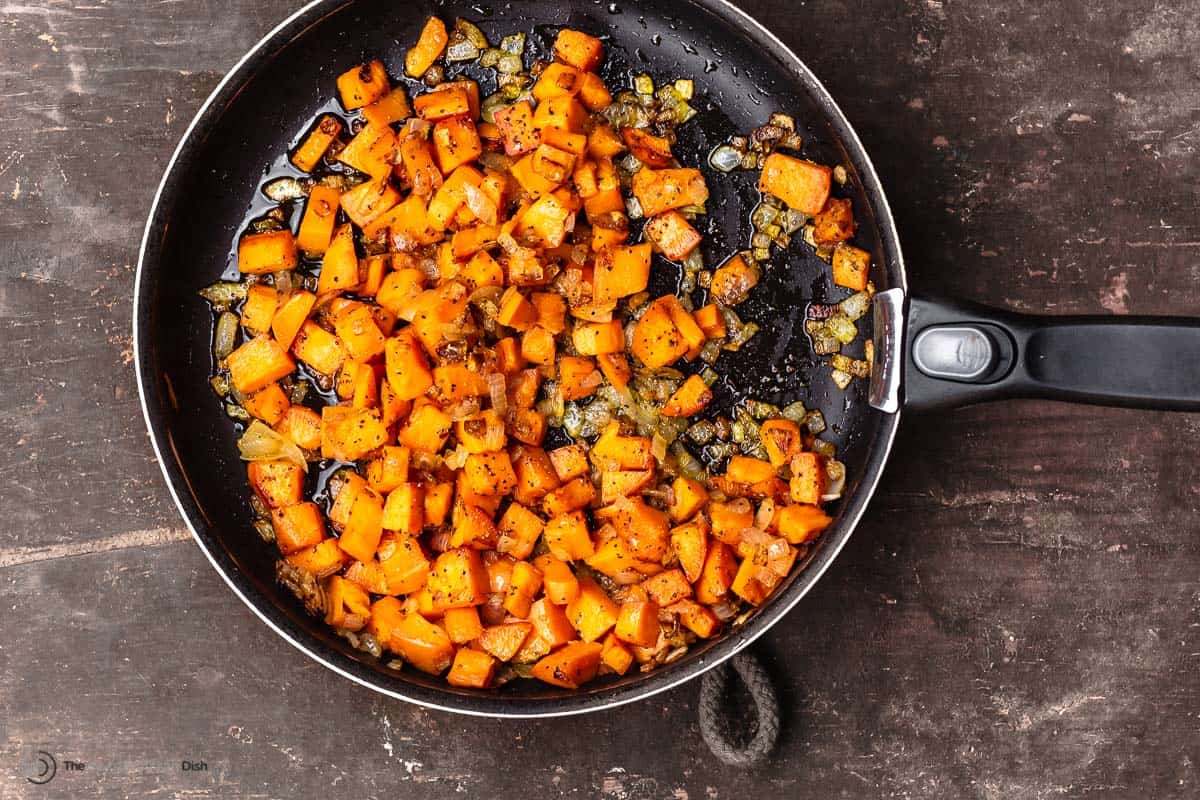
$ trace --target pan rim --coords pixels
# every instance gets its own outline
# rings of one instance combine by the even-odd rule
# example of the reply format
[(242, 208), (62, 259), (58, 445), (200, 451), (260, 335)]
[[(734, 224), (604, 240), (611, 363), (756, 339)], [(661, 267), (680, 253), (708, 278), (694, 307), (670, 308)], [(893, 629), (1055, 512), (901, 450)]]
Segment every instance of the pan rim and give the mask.
[[(383, 684), (370, 670), (359, 674), (340, 663), (317, 649), (320, 643), (307, 634), (301, 639), (267, 613), (270, 602), (248, 596), (252, 588), (239, 585), (234, 571), (221, 564), (198, 530), (200, 524), (176, 487), (182, 476), (174, 475), (164, 454), (168, 431), (151, 412), (149, 402), (150, 366), (142, 340), (143, 284), (151, 238), (163, 230), (162, 201), (186, 152), (195, 145), (195, 134), (230, 86), (250, 76), (243, 72), (249, 63), (266, 55), (279, 37), (294, 28), (290, 41), (304, 29), (298, 23), (319, 21), (325, 14), (315, 14), (325, 6), (330, 14), (355, 0), (310, 0), (263, 35), (226, 73), (197, 110), (168, 161), (151, 203), (138, 255), (132, 314), (133, 351), (140, 406), (155, 456), (176, 507), (196, 544), (233, 593), (271, 630), (303, 654), (342, 677), (384, 695), (430, 709), (472, 716), (511, 718), (548, 718), (600, 711), (643, 700), (679, 686), (728, 660), (769, 630), (802, 600), (828, 569), (851, 536), (873, 496), (894, 442), (900, 416), (898, 411), (882, 415), (862, 477), (844, 512), (837, 532), (786, 592), (773, 599), (752, 622), (718, 640), (702, 658), (646, 673), (628, 685), (541, 699), (459, 694), (408, 683), (404, 692)], [(728, 0), (688, 0), (691, 4), (707, 9), (739, 28), (751, 44), (767, 44), (817, 101), (861, 169), (864, 187), (874, 204), (890, 281), (907, 294), (905, 267), (891, 210), (874, 166), (858, 135), (824, 85), (799, 57), (766, 27)]]

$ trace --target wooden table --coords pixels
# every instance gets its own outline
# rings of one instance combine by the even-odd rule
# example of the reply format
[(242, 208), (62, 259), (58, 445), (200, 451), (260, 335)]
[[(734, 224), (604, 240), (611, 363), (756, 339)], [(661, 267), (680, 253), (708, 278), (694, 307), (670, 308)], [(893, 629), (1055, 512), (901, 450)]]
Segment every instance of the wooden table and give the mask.
[[(445, 797), (466, 796), (655, 798), (848, 797), (996, 798), (1197, 796), (1200, 752), (1200, 543), (1200, 416), (1014, 402), (907, 420), (876, 502), (832, 571), (763, 646), (789, 709), (785, 738), (771, 766), (744, 774), (715, 764), (697, 734), (694, 684), (622, 710), (563, 720), (498, 722), (431, 713), (377, 696), (322, 669), (275, 637), (235, 600), (188, 538), (152, 457), (137, 402), (131, 358), (130, 305), (137, 245), (154, 186), (193, 112), (236, 58), (297, 4), (283, 0), (166, 2), (37, 0), (0, 6), (0, 310), (3, 328), (0, 531), (0, 797)], [(945, 3), (941, 0), (747, 0), (746, 6), (802, 55), (842, 103), (880, 169), (902, 232), (914, 285), (1026, 311), (1196, 314), (1199, 307), (1200, 0)], [(25, 782), (37, 749), (56, 756), (59, 776), (43, 788)]]

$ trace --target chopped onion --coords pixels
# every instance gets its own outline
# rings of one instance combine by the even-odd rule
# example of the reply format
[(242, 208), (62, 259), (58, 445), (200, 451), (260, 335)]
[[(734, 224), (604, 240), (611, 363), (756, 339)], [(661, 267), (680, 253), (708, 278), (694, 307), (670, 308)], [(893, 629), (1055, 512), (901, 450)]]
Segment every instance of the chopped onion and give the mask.
[(852, 321), (856, 321), (866, 314), (870, 307), (871, 299), (870, 295), (865, 290), (854, 294), (840, 302), (838, 306), (843, 314)]
[(526, 35), (522, 32), (503, 37), (501, 41), (500, 48), (504, 53), (508, 54), (519, 55), (523, 53), (526, 43)]
[(755, 527), (764, 530), (768, 528), (774, 519), (776, 509), (776, 505), (773, 499), (767, 498), (761, 502), (754, 518), (754, 523)]
[(200, 296), (210, 303), (215, 310), (226, 310), (232, 305), (246, 298), (248, 283), (240, 282), (219, 281), (199, 290)]
[(738, 168), (741, 165), (743, 153), (729, 145), (722, 145), (714, 150), (710, 155), (709, 160), (709, 164), (715, 169), (726, 174)]
[(218, 361), (222, 361), (230, 355), (236, 346), (236, 339), (238, 331), (239, 319), (237, 315), (230, 311), (224, 311), (218, 316), (214, 333), (214, 355)]
[(738, 605), (727, 600), (723, 600), (711, 606), (711, 609), (715, 616), (722, 622), (727, 622), (735, 617), (738, 612)]
[(429, 548), (435, 552), (444, 553), (450, 549), (452, 531), (448, 529), (443, 529), (432, 534), (429, 539)]
[(292, 442), (281, 435), (259, 420), (253, 420), (237, 443), (242, 460), (250, 461), (273, 460), (287, 460), (300, 465), (307, 471), (307, 462), (301, 450)]
[(263, 192), (267, 197), (276, 202), (283, 202), (306, 197), (311, 186), (305, 186), (299, 179), (288, 177), (282, 177), (268, 182), (263, 188)]
[(504, 374), (499, 372), (492, 372), (486, 376), (485, 381), (492, 407), (498, 414), (502, 415), (506, 413), (507, 407), (506, 382)]
[(656, 460), (660, 462), (666, 457), (668, 445), (667, 441), (656, 431), (652, 437), (652, 454)]
[(470, 61), (474, 60), (480, 56), (480, 52), (479, 48), (469, 41), (465, 40), (450, 43), (447, 47), (445, 54), (447, 61), (452, 62)]
[(831, 502), (840, 498), (844, 489), (846, 478), (846, 468), (842, 462), (831, 459), (826, 461), (825, 466), (827, 478), (826, 489), (821, 498), (823, 502)]
[(487, 225), (496, 225), (498, 217), (498, 208), (495, 202), (476, 186), (468, 182), (463, 184), (465, 203), (472, 213), (482, 222)]

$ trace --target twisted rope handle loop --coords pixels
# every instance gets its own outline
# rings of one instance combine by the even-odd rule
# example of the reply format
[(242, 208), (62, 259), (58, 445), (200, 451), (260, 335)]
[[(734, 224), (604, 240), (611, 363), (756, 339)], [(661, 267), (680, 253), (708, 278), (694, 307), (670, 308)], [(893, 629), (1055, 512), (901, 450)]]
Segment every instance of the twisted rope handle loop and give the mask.
[[(702, 737), (718, 760), (730, 766), (747, 767), (758, 765), (766, 761), (776, 745), (780, 731), (780, 705), (773, 682), (759, 661), (747, 651), (743, 651), (725, 663), (709, 671), (702, 676), (699, 710), (699, 724)], [(753, 737), (742, 746), (733, 735), (730, 711), (726, 697), (728, 682), (735, 673), (745, 686), (755, 706), (756, 718)]]

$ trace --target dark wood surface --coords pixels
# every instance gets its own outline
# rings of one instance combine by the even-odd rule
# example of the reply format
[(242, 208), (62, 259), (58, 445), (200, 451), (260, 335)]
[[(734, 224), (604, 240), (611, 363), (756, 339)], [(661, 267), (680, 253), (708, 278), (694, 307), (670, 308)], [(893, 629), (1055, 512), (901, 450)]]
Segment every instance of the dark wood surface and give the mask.
[[(621, 710), (564, 720), (498, 722), (428, 712), (374, 695), (314, 665), (269, 632), (230, 593), (190, 541), (165, 489), (141, 423), (131, 362), (130, 303), (137, 246), (154, 187), (192, 113), (239, 55), (296, 5), (282, 0), (0, 3), (0, 466), (0, 797), (494, 797), (721, 798), (763, 797), (1192, 798), (1200, 792), (1200, 590), (1199, 586), (1200, 417), (1017, 401), (906, 421), (877, 499), (843, 555), (813, 592), (763, 643), (788, 707), (785, 739), (770, 766), (744, 773), (715, 765), (697, 734), (694, 684)], [(878, 165), (901, 228), (913, 286), (1028, 311), (1195, 314), (1200, 307), (1200, 158), (1200, 2), (866, 0), (746, 0), (745, 5), (802, 55), (841, 101)], [(57, 756), (60, 775), (44, 788), (26, 783), (29, 756), (39, 747)], [(207, 771), (182, 772), (181, 760), (204, 760)]]

